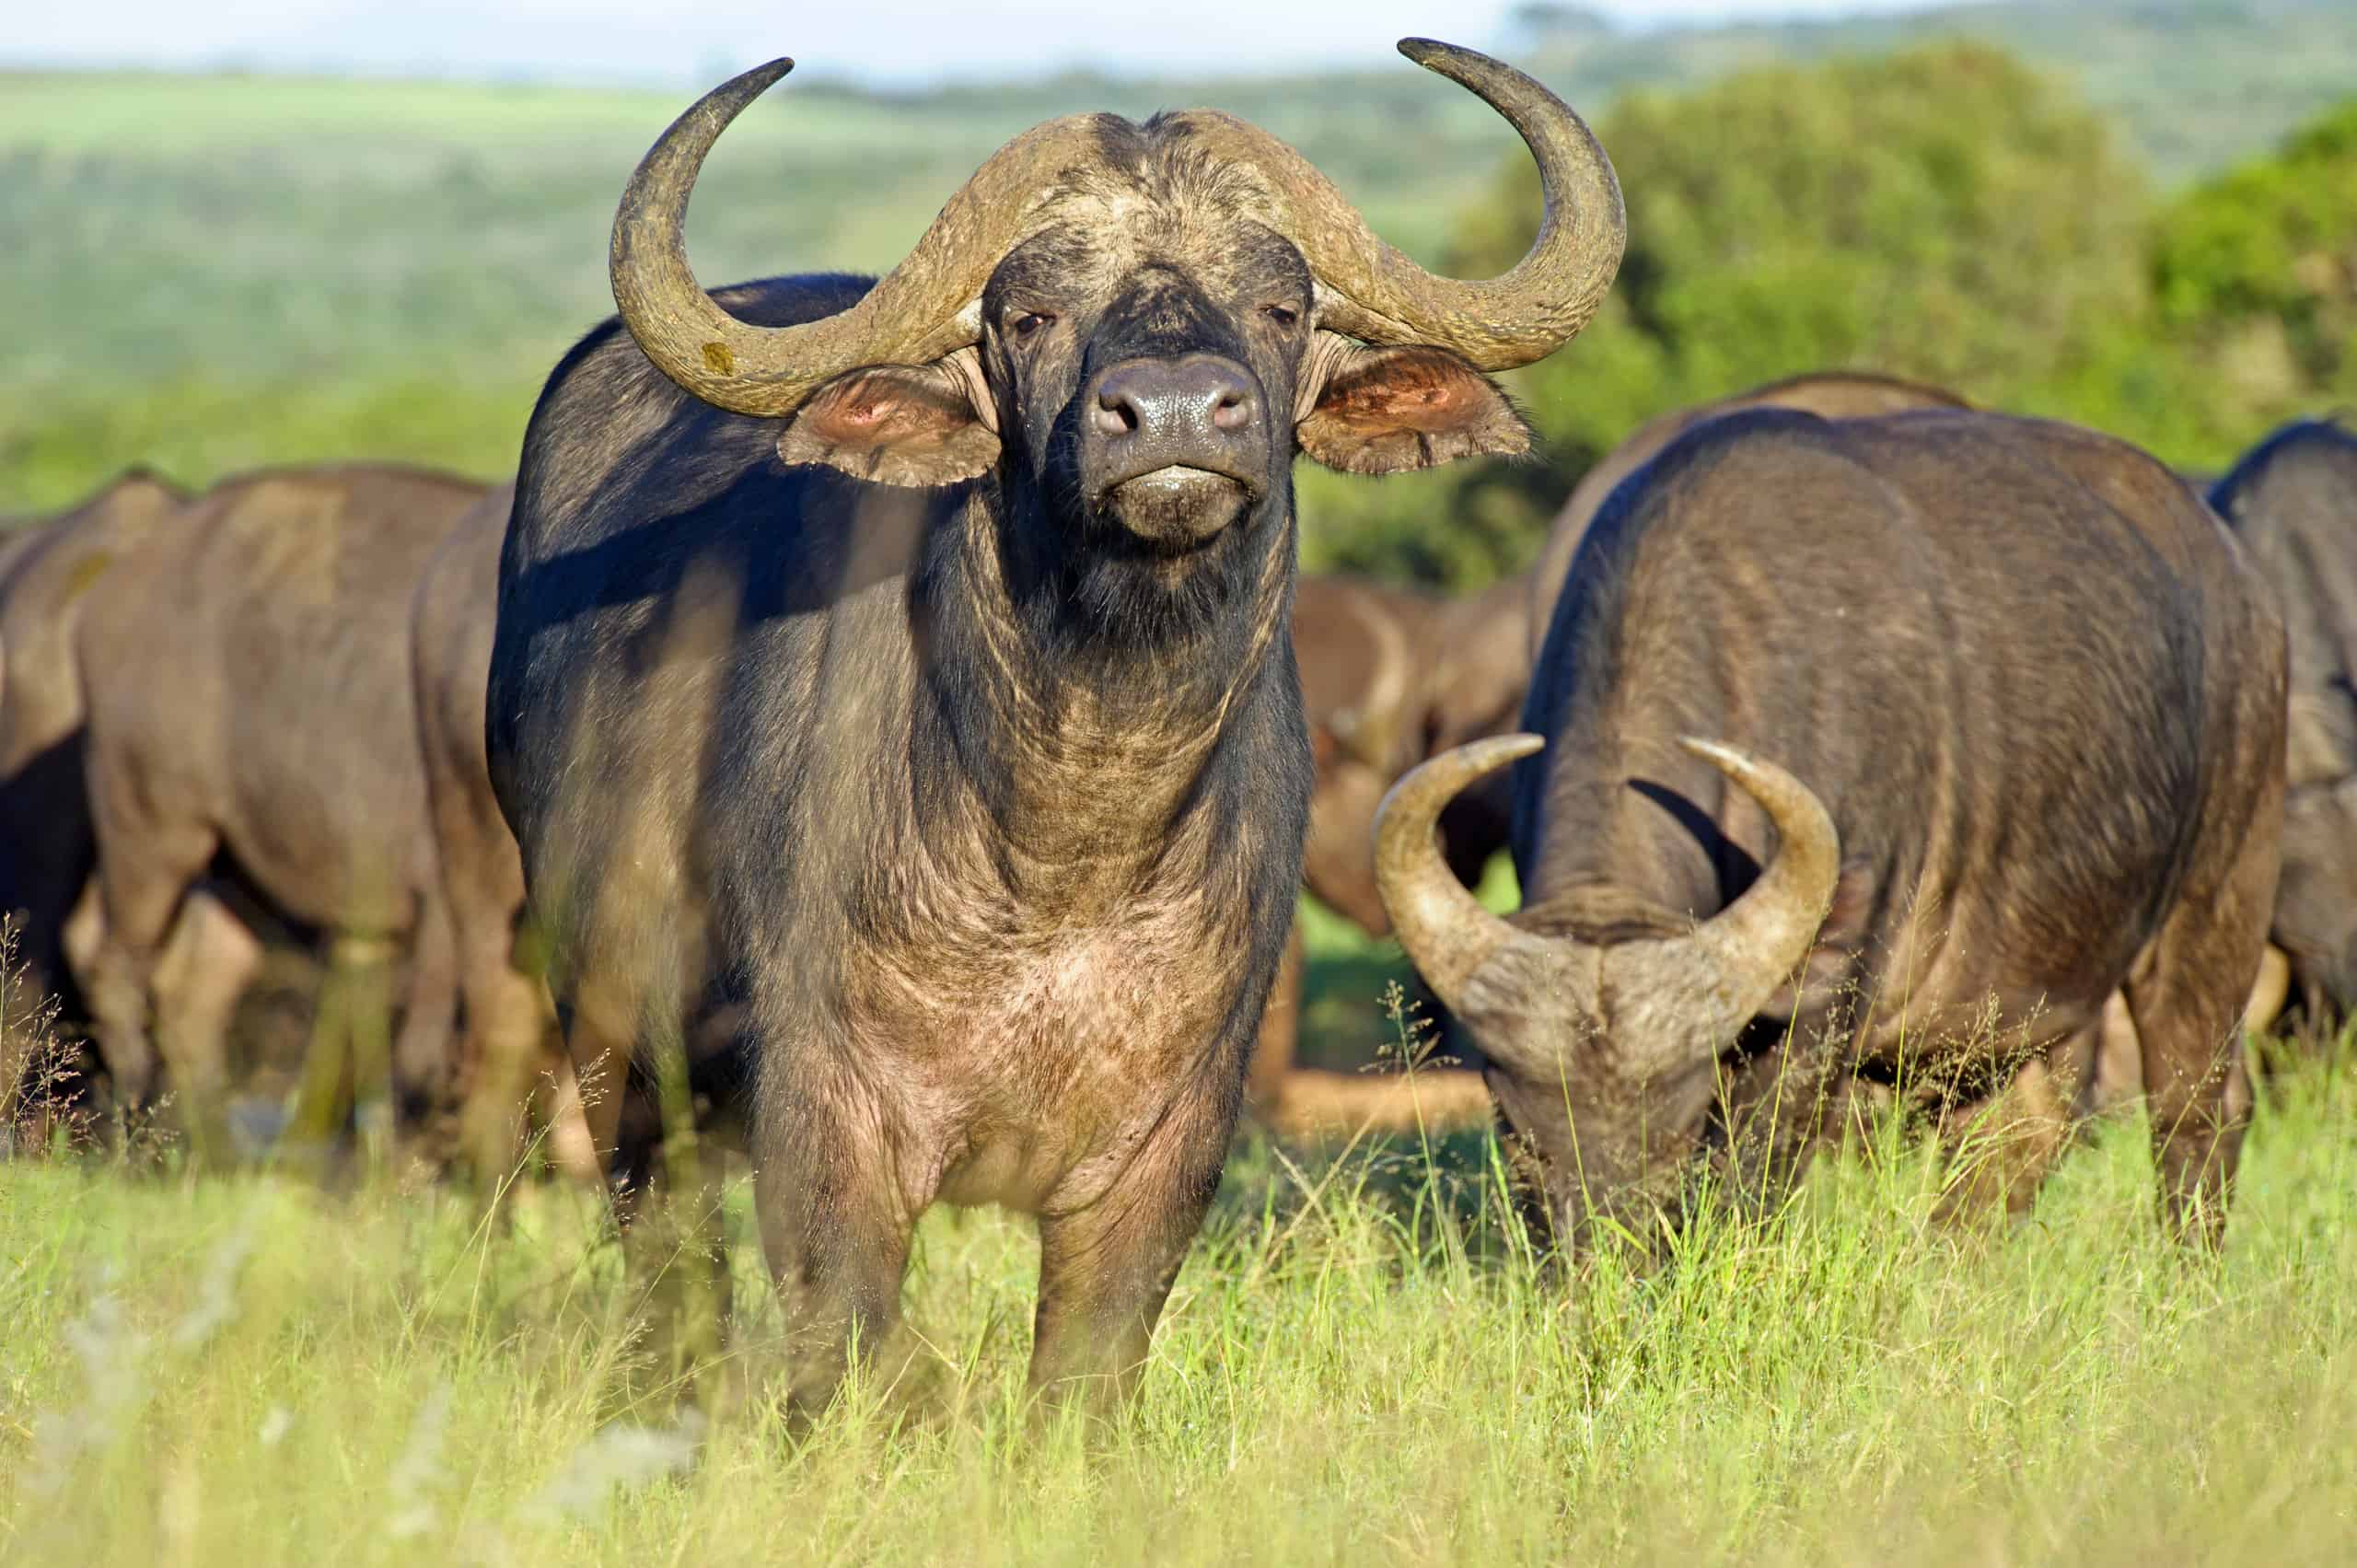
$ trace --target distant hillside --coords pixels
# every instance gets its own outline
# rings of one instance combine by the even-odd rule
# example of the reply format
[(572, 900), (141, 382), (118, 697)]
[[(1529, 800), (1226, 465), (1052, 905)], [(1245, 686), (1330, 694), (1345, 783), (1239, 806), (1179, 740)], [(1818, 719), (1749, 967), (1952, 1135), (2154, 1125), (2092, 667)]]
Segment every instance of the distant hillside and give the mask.
[[(2065, 75), (2090, 102), (2118, 117), (2131, 145), (2165, 184), (2268, 147), (2290, 127), (2357, 90), (2357, 4), (2350, 0), (2014, 0), (2010, 3), (1956, 5), (1896, 16), (1630, 33), (1597, 29), (1589, 18), (1551, 38), (1537, 27), (1526, 29), (1542, 76), (1560, 90), (1593, 97), (1628, 87), (1695, 83), (1745, 64), (1882, 52), (1943, 36), (1964, 34), (1999, 44), (2036, 65)], [(1541, 17), (1557, 7), (1526, 6), (1525, 16)]]

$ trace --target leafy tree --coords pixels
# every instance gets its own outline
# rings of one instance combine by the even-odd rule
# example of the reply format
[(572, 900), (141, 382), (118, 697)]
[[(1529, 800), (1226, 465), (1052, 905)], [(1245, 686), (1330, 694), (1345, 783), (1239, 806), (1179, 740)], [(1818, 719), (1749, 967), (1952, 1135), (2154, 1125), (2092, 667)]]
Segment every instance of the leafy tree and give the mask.
[(2351, 101), (2293, 134), (2276, 155), (2253, 161), (2188, 192), (2167, 208), (2156, 224), (2150, 263), (2160, 329), (2196, 348), (2207, 361), (2233, 372), (2235, 392), (2282, 414), (2333, 397), (2357, 395), (2357, 101)]

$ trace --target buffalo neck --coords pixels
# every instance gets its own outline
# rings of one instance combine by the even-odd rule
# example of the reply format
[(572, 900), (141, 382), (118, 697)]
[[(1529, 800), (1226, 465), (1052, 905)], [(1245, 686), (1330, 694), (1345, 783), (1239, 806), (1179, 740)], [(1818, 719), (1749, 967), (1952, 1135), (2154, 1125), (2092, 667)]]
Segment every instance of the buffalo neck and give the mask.
[(1295, 540), (1288, 497), (1274, 497), (1178, 572), (1155, 560), (1104, 560), (1099, 540), (1050, 538), (993, 486), (978, 486), (952, 528), (935, 538), (912, 587), (927, 723), (920, 727), (929, 774), (954, 784), (937, 794), (927, 835), (979, 846), (1009, 891), (1065, 901), (1078, 914), (1100, 900), (1117, 900), (1213, 852), (1222, 758), (1243, 709), (1277, 687), (1297, 705), (1298, 687), (1273, 660), (1290, 609)]

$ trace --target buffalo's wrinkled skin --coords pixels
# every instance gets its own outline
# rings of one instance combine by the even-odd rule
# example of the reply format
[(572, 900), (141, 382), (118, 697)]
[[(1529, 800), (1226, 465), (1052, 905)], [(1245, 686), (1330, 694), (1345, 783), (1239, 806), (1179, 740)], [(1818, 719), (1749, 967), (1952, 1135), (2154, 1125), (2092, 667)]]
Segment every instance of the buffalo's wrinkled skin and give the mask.
[[(147, 1023), (164, 934), (191, 885), (220, 858), (285, 916), (336, 938), (339, 969), (358, 986), (389, 985), (392, 943), (408, 938), (412, 955), (408, 1000), (391, 1051), (395, 1088), (412, 1110), (447, 1091), (453, 1000), (448, 934), (433, 859), (408, 650), (411, 596), (434, 546), (484, 490), (480, 484), (404, 468), (355, 466), (262, 472), (225, 482), (191, 505), (177, 526), (101, 577), (89, 593), (73, 641), (89, 717), (88, 770), (103, 926), (91, 964), (90, 1004), (102, 1052), (127, 1099), (154, 1094), (160, 1046), (202, 1154), (220, 1149), (226, 1045), (217, 1028), (169, 1029), (151, 1043)], [(374, 1028), (392, 998), (350, 993), (355, 1029)], [(311, 1106), (332, 1102), (333, 1086), (319, 1085)]]
[[(1766, 410), (1717, 418), (1677, 440), (1614, 493), (1583, 540), (1554, 611), (1524, 720), (1547, 749), (1516, 770), (1515, 847), (1525, 907), (1492, 930), (1461, 911), (1411, 930), (1402, 911), (1444, 884), (1406, 857), (1422, 814), (1386, 807), (1387, 898), (1419, 968), (1453, 976), (1451, 1002), (1492, 1058), (1491, 1085), (1542, 1176), (1550, 1213), (1577, 1238), (1594, 1214), (1677, 1200), (1699, 1161), (1774, 1182), (1788, 1176), (1852, 1072), (1938, 1108), (2003, 1089), (2003, 1117), (2030, 1122), (1999, 1184), (2020, 1203), (2061, 1145), (2106, 997), (2121, 988), (2139, 1030), (2165, 1217), (2180, 1234), (2217, 1236), (2248, 1105), (2236, 1024), (2266, 940), (2283, 797), (2284, 634), (2268, 592), (2228, 532), (2172, 474), (2130, 447), (2068, 427), (1964, 412), (1837, 422)], [(1771, 832), (1760, 790), (1678, 743), (1693, 736), (1787, 770), (1823, 808), (1787, 807)], [(1714, 1007), (1751, 1022), (1722, 1035), (1695, 1022)], [(1805, 841), (1814, 867), (1784, 879), (1777, 862)], [(1761, 910), (1781, 911), (1783, 935), (1759, 937)], [(1411, 774), (1394, 807), (1423, 793)]]
[(2357, 1007), (2357, 435), (2332, 422), (2301, 420), (2274, 432), (2211, 488), (2210, 505), (2235, 529), (2258, 573), (2271, 585), (2284, 617), (2290, 646), (2287, 773), (2282, 872), (2274, 911), (2274, 940), (2290, 957), (2293, 979), (2313, 1016)]
[[(711, 135), (782, 64), (712, 95), (644, 163), (616, 224), (616, 293), (633, 325), (593, 332), (551, 377), (528, 434), (502, 570), (487, 716), (491, 779), (514, 830), (598, 1148), (622, 1157), (619, 1080), (722, 1014), (752, 1084), (762, 1241), (792, 1324), (790, 1396), (806, 1411), (830, 1397), (855, 1342), (870, 1353), (894, 1334), (911, 1225), (933, 1202), (997, 1202), (1038, 1216), (1043, 1254), (1031, 1377), (1057, 1398), (1132, 1388), (1174, 1272), (1215, 1185), (1294, 911), (1312, 772), (1288, 628), (1296, 551), (1289, 471), (1296, 450), (1363, 472), (1524, 447), (1528, 436), (1494, 385), (1450, 352), (1410, 343), (1362, 348), (1318, 325), (1353, 302), (1317, 288), (1269, 169), (1317, 198), (1294, 154), (1221, 117), (1063, 120), (1012, 143), (950, 202), (917, 254), (881, 285), (815, 276), (721, 290), (714, 318), (672, 250), (686, 184), (668, 141)], [(785, 323), (812, 325), (796, 342), (937, 343), (926, 366), (753, 364)], [(1607, 170), (1579, 253), (1617, 261), (1619, 202)], [(1551, 342), (1574, 332), (1601, 287), (1594, 276), (1530, 292), (1573, 301)], [(1603, 167), (1568, 110), (1540, 103), (1534, 124)], [(1446, 305), (1448, 331), (1494, 345), (1490, 318)], [(911, 315), (922, 282), (947, 277), (960, 293)], [(1290, 208), (1323, 236), (1349, 215)]]

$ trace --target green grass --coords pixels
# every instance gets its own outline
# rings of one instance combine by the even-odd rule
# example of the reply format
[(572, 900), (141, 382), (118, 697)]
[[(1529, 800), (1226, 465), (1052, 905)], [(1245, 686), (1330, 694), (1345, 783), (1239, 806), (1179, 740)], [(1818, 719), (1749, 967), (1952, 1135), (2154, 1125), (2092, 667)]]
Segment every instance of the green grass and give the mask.
[(769, 1383), (779, 1327), (737, 1196), (739, 1407), (702, 1426), (656, 1396), (635, 1405), (630, 1292), (583, 1196), (528, 1189), (505, 1231), (482, 1226), (450, 1192), (374, 1188), (343, 1198), (262, 1178), (182, 1183), (64, 1161), (7, 1167), (0, 1201), (0, 1556), (24, 1562), (2282, 1562), (2345, 1561), (2357, 1514), (2357, 1081), (2347, 1049), (2278, 1077), (2265, 1097), (2223, 1257), (2179, 1256), (2157, 1237), (2141, 1126), (2111, 1124), (2067, 1162), (2031, 1219), (1993, 1234), (1944, 1232), (1927, 1221), (1935, 1179), (1912, 1152), (1825, 1165), (1791, 1206), (1765, 1222), (1707, 1221), (1659, 1271), (1641, 1274), (1608, 1254), (1571, 1278), (1536, 1269), (1514, 1249), (1478, 1139), (1442, 1152), (1242, 1150), (1165, 1318), (1135, 1419), (1090, 1450), (1069, 1429), (1027, 1438), (1019, 1402), (1036, 1251), (1026, 1225), (991, 1214), (932, 1215), (910, 1280), (911, 1319), (933, 1349), (911, 1396), (854, 1387), (805, 1440), (790, 1434)]

